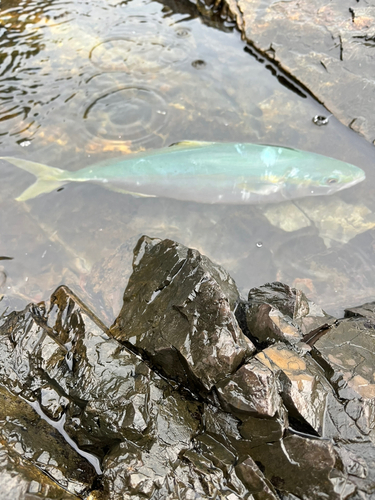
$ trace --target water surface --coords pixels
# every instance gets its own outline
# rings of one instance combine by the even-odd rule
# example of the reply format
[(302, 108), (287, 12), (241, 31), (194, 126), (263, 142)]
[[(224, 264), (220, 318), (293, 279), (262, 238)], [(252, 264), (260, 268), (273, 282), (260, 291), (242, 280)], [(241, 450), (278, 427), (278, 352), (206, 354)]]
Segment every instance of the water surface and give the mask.
[(120, 310), (122, 292), (131, 271), (132, 249), (140, 235), (174, 239), (199, 250), (227, 268), (244, 294), (251, 287), (276, 279), (301, 288), (330, 313), (341, 314), (343, 307), (374, 299), (375, 205), (373, 163), (373, 146), (331, 117), (327, 125), (319, 127), (311, 121), (316, 114), (326, 116), (330, 113), (265, 58), (246, 46), (232, 23), (209, 11), (201, 15), (195, 5), (186, 2), (133, 0), (129, 1), (22, 1), (6, 0), (1, 5), (0, 50), (0, 156), (15, 156), (71, 170), (113, 157), (168, 145), (185, 139), (266, 143), (300, 148), (332, 156), (356, 164), (367, 172), (366, 182), (337, 195), (268, 206), (216, 206), (163, 199), (140, 199), (108, 191), (99, 186), (73, 184), (25, 203), (18, 203), (13, 199), (34, 181), (32, 176), (4, 162), (0, 163), (1, 180), (0, 203), (0, 256), (13, 258), (0, 263), (0, 282), (3, 307), (22, 307), (30, 300), (44, 300), (61, 283), (68, 285), (109, 324)]

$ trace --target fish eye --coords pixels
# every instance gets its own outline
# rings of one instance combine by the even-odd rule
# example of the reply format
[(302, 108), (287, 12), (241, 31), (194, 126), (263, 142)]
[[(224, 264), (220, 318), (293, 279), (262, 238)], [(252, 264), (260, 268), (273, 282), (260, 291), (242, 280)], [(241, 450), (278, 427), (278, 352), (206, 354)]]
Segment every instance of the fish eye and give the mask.
[(327, 184), (334, 184), (338, 182), (338, 179), (333, 177), (329, 178), (326, 181)]

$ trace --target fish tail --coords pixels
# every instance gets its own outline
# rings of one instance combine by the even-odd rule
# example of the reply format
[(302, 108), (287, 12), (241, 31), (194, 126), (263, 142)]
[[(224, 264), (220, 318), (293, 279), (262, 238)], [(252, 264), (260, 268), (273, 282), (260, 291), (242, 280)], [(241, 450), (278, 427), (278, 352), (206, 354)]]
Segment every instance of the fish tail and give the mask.
[(37, 180), (18, 197), (15, 199), (18, 201), (24, 201), (35, 198), (41, 194), (48, 193), (60, 187), (66, 183), (64, 177), (65, 171), (58, 168), (51, 167), (46, 165), (12, 157), (0, 157), (1, 160), (4, 160), (36, 176)]

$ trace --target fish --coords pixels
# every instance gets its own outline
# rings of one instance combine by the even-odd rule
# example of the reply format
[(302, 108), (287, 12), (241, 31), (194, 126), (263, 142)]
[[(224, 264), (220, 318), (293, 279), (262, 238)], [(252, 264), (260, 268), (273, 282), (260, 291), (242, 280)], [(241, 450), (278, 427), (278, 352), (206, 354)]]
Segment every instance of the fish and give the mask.
[(0, 158), (36, 176), (36, 182), (25, 190), (16, 200), (25, 201), (60, 188), (69, 182), (88, 182), (97, 184), (114, 191), (141, 197), (163, 197), (186, 201), (213, 204), (245, 204), (274, 203), (309, 196), (328, 195), (350, 187), (364, 180), (366, 175), (363, 170), (351, 164), (319, 154), (286, 147), (244, 143), (183, 141), (160, 149), (127, 155), (91, 165), (76, 171), (69, 171), (22, 159), (7, 157)]

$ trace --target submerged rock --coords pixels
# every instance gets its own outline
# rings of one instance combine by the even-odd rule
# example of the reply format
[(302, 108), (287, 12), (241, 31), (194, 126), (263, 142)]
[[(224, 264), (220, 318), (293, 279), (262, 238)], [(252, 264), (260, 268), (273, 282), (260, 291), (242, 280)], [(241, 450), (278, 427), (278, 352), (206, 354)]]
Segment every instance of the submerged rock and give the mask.
[[(371, 143), (374, 139), (374, 119), (370, 111), (373, 100), (374, 83), (371, 77), (374, 71), (373, 53), (374, 6), (369, 2), (354, 3), (349, 7), (338, 0), (333, 0), (328, 4), (323, 0), (316, 0), (313, 4), (307, 0), (290, 0), (286, 2), (265, 2), (245, 0), (226, 0), (221, 3), (225, 11), (229, 10), (246, 40), (278, 64), (295, 79), (300, 82), (341, 121), (366, 137)], [(207, 4), (212, 5), (212, 0), (204, 0)]]
[(0, 454), (0, 492), (5, 499), (13, 487), (16, 498), (28, 500), (31, 496), (65, 499), (80, 497), (93, 500), (190, 499), (250, 500), (303, 499), (372, 499), (375, 475), (373, 367), (375, 347), (373, 304), (347, 310), (348, 319), (335, 320), (306, 298), (302, 292), (277, 282), (250, 290), (248, 302), (240, 299), (234, 282), (224, 270), (197, 252), (172, 241), (141, 237), (135, 249), (134, 270), (124, 295), (123, 309), (110, 330), (66, 287), (59, 287), (51, 297), (50, 306), (35, 303), (1, 318), (0, 327)]

